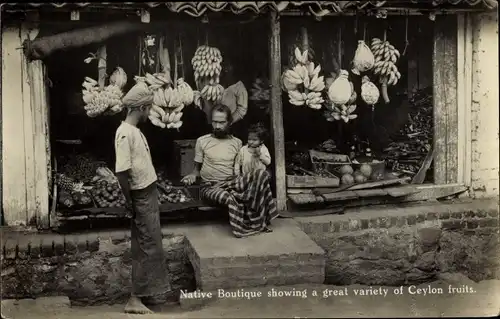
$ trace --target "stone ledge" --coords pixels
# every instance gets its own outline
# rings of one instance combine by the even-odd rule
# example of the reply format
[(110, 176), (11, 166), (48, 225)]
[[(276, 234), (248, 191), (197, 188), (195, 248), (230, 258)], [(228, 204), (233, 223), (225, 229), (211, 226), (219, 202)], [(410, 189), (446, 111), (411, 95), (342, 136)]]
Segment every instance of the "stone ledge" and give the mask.
[(299, 217), (295, 219), (306, 233), (310, 234), (320, 234), (362, 230), (377, 228), (381, 229), (392, 228), (398, 228), (417, 225), (423, 223), (442, 225), (447, 228), (460, 229), (466, 228), (470, 229), (485, 228), (492, 232), (495, 232), (494, 228), (499, 228), (499, 223), (498, 214), (499, 210), (498, 205), (498, 200), (494, 199), (483, 199), (479, 200), (456, 201), (452, 203), (424, 203), (409, 205), (405, 205), (401, 207), (388, 206), (386, 207), (365, 207), (350, 211), (342, 215), (329, 215), (309, 217)]
[[(30, 233), (26, 234), (18, 231), (11, 231), (7, 228), (0, 228), (2, 240), (3, 240), (1, 259), (32, 259), (61, 256), (77, 255), (86, 252), (98, 252), (100, 248), (100, 243), (104, 241), (109, 241), (116, 245), (124, 242), (130, 240), (130, 230), (124, 230), (100, 231), (96, 232), (69, 234), (45, 233)], [(166, 227), (162, 228), (162, 233), (165, 238), (169, 238), (183, 234), (186, 228), (184, 225), (180, 227)]]

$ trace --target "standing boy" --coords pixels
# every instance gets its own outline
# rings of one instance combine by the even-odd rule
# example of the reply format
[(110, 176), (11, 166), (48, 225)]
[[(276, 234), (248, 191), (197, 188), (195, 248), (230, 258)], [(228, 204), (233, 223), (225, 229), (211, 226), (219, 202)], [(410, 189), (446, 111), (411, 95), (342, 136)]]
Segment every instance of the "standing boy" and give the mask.
[(148, 144), (145, 137), (136, 125), (147, 120), (151, 103), (141, 101), (142, 105), (130, 106), (134, 103), (126, 103), (127, 96), (122, 99), (128, 110), (127, 117), (117, 129), (115, 139), (116, 163), (116, 174), (127, 202), (127, 207), (132, 211), (131, 234), (132, 280), (132, 294), (125, 308), (126, 313), (148, 314), (153, 312), (143, 304), (145, 298), (164, 298), (170, 290), (169, 279), (165, 263), (159, 214), (158, 193), (156, 185), (157, 176), (152, 161)]

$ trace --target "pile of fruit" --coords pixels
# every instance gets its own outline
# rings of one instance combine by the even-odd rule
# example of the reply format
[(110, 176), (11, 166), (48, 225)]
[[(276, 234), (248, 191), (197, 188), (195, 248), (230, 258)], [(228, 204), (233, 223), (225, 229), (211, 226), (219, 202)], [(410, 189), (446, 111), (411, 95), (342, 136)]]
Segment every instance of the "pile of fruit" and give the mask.
[(341, 185), (351, 185), (357, 183), (363, 183), (368, 181), (368, 179), (372, 178), (372, 168), (369, 164), (364, 164), (359, 167), (355, 172), (352, 167), (353, 166), (348, 165), (344, 165), (338, 169), (341, 176)]
[(219, 84), (220, 80), (220, 75), (222, 70), (222, 66), (221, 64), (223, 60), (221, 52), (218, 48), (203, 45), (197, 48), (191, 62), (193, 68), (196, 84), (202, 98), (207, 101), (217, 102), (221, 100), (225, 89)]
[(96, 160), (89, 154), (79, 154), (75, 156), (61, 156), (57, 158), (58, 166), (59, 166), (58, 171), (66, 176), (78, 181), (85, 183), (90, 181), (99, 167), (105, 166), (105, 163)]
[(102, 114), (113, 115), (122, 111), (123, 107), (121, 99), (123, 95), (123, 88), (127, 82), (127, 76), (122, 68), (118, 67), (111, 76), (109, 80), (109, 85), (103, 88), (100, 88), (97, 81), (89, 77), (86, 77), (82, 85), (84, 88), (82, 91), (85, 111), (89, 117), (95, 117)]
[(322, 92), (325, 88), (324, 76), (318, 76), (321, 69), (320, 64), (315, 67), (314, 63), (309, 61), (308, 50), (301, 52), (297, 46), (295, 52), (295, 57), (298, 62), (293, 68), (285, 71), (282, 76), (282, 87), (284, 91), (288, 92), (289, 100), (292, 105), (300, 106), (305, 105), (313, 109), (321, 109), (323, 102)]
[(105, 180), (101, 180), (95, 184), (91, 191), (90, 191), (98, 207), (102, 208), (113, 207), (124, 207), (126, 203), (125, 196), (124, 196), (118, 183), (110, 183)]
[(395, 85), (401, 77), (401, 75), (396, 65), (397, 62), (400, 57), (399, 51), (388, 41), (383, 41), (377, 38), (373, 38), (371, 42), (371, 49), (374, 55), (375, 59), (373, 70), (374, 74), (379, 76), (379, 81), (382, 86), (382, 95), (386, 103), (391, 102), (388, 96), (387, 87), (389, 85)]
[(62, 173), (57, 173), (55, 176), (55, 181), (59, 189), (58, 203), (67, 208), (70, 208), (76, 205), (88, 206), (92, 204), (92, 199), (87, 193), (84, 187), (82, 182), (78, 182), (70, 177)]
[(174, 187), (171, 181), (163, 177), (164, 174), (158, 173), (158, 178), (157, 183), (159, 187), (159, 200), (160, 204), (169, 203), (180, 203), (187, 202), (192, 199), (186, 196), (186, 192), (184, 192), (182, 188)]
[(153, 93), (153, 102), (152, 107), (150, 110), (149, 118), (152, 124), (161, 128), (176, 129), (180, 128), (183, 123), (181, 120), (183, 114), (182, 111), (185, 106), (193, 103), (194, 95), (192, 88), (181, 77), (177, 81), (177, 85), (174, 87), (167, 77), (161, 73), (155, 74), (151, 74), (147, 73), (144, 78), (140, 77), (136, 77), (136, 81), (144, 81)]

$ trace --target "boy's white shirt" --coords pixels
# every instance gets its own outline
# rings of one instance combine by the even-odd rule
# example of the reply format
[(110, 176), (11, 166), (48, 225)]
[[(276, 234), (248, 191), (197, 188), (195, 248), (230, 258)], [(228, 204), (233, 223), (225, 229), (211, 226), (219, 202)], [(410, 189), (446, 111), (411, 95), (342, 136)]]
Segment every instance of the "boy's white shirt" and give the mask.
[(156, 181), (157, 177), (153, 164), (148, 144), (146, 138), (138, 128), (125, 122), (123, 122), (117, 129), (115, 137), (115, 149), (116, 159), (115, 172), (118, 173), (130, 170), (129, 182), (131, 191), (132, 190), (144, 189)]

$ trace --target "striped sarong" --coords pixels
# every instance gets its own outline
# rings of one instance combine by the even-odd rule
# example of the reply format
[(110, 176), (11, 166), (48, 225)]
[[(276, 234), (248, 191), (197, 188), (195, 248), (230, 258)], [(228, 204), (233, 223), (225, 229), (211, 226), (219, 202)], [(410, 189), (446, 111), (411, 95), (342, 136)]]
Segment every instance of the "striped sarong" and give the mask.
[(200, 194), (202, 199), (227, 207), (229, 211), (229, 219), (233, 234), (237, 237), (245, 237), (256, 234), (265, 230), (269, 226), (272, 219), (278, 217), (276, 204), (272, 196), (270, 185), (270, 176), (268, 172), (263, 170), (256, 170), (256, 171), (239, 176), (229, 181), (214, 183), (201, 189)]

